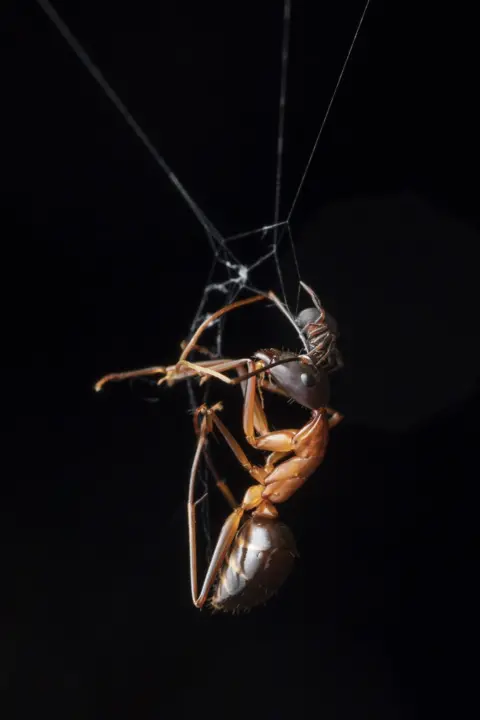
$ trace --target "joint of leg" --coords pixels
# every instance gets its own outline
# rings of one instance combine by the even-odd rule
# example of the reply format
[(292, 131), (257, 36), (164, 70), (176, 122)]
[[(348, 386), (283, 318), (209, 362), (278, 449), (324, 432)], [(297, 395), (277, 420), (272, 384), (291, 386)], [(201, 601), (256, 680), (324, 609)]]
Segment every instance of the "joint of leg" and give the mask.
[(204, 501), (208, 494), (208, 492), (205, 492), (200, 498), (196, 500), (193, 504), (195, 507), (201, 503), (203, 501)]
[(164, 374), (157, 382), (157, 386), (160, 386), (165, 383), (170, 387), (175, 384), (175, 374), (173, 370), (165, 368), (160, 369)]
[(205, 403), (198, 407), (196, 411), (195, 411), (197, 415), (209, 416), (213, 413), (223, 411), (223, 406), (222, 402), (218, 402), (211, 407), (210, 407)]
[(245, 468), (255, 480), (263, 486), (265, 485), (265, 479), (268, 473), (266, 472), (265, 468), (263, 468), (250, 464), (250, 467)]
[(264, 488), (260, 485), (255, 485), (248, 488), (244, 496), (241, 507), (245, 510), (251, 510), (257, 507), (262, 501), (261, 495)]
[(253, 516), (262, 517), (266, 518), (271, 519), (277, 518), (279, 513), (275, 507), (269, 500), (263, 499), (256, 509), (252, 513)]

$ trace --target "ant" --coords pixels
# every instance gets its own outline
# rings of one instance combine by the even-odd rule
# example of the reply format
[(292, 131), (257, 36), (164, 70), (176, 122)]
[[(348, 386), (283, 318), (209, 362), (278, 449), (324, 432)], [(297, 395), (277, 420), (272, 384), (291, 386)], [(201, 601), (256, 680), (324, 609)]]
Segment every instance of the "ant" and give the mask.
[[(200, 609), (211, 595), (212, 608), (227, 611), (248, 609), (265, 601), (278, 590), (290, 573), (296, 553), (295, 541), (289, 528), (278, 520), (277, 505), (286, 501), (298, 490), (323, 462), (331, 429), (342, 420), (342, 415), (328, 406), (330, 390), (329, 374), (344, 365), (336, 343), (338, 332), (336, 321), (324, 311), (317, 296), (305, 283), (301, 283), (314, 303), (294, 318), (273, 292), (236, 301), (221, 308), (206, 319), (186, 344), (177, 363), (168, 367), (158, 366), (103, 376), (94, 386), (98, 392), (106, 382), (142, 376), (161, 375), (158, 383), (171, 385), (184, 378), (199, 376), (201, 383), (213, 378), (231, 385), (241, 384), (244, 395), (243, 412), (243, 431), (247, 442), (255, 449), (268, 452), (264, 465), (254, 465), (217, 414), (222, 410), (221, 402), (212, 406), (202, 405), (194, 412), (194, 425), (198, 440), (190, 474), (187, 508), (189, 535), (191, 592), (194, 605)], [(237, 308), (268, 299), (272, 300), (294, 326), (304, 346), (304, 355), (275, 349), (260, 349), (250, 358), (234, 359), (216, 358), (195, 363), (186, 360), (193, 349), (208, 352), (196, 344), (204, 331), (219, 317)], [(232, 509), (221, 530), (200, 591), (198, 587), (196, 525), (196, 506), (203, 498), (195, 501), (195, 487), (200, 459), (203, 454), (218, 486)], [(207, 450), (208, 437), (215, 429), (221, 434), (240, 464), (256, 482), (245, 493), (239, 505), (227, 485), (216, 473)], [(302, 428), (271, 431), (263, 407), (262, 391), (275, 392), (310, 410), (310, 420)], [(224, 373), (236, 369), (238, 377), (230, 377)]]

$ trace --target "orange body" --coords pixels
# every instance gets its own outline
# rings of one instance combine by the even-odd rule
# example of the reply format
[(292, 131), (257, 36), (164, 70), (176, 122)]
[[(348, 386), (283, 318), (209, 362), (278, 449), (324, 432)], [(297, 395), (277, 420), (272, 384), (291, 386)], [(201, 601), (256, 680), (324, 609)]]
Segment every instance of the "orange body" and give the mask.
[[(285, 502), (297, 491), (322, 463), (326, 452), (329, 434), (329, 426), (326, 411), (322, 409), (313, 411), (311, 420), (291, 437), (289, 435), (290, 431), (279, 432), (278, 435), (283, 435), (285, 440), (280, 451), (295, 452), (294, 456), (285, 460), (276, 467), (264, 479), (265, 488), (262, 493), (262, 498), (266, 499), (275, 504)], [(257, 443), (257, 447), (261, 448), (262, 443)]]

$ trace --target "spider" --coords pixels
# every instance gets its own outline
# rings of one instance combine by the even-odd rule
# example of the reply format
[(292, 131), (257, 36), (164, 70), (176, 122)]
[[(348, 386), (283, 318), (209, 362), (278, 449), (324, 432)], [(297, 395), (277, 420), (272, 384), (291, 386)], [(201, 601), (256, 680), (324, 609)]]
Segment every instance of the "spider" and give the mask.
[[(191, 591), (194, 605), (201, 609), (211, 594), (212, 608), (226, 610), (247, 609), (266, 601), (283, 583), (290, 572), (296, 552), (294, 538), (287, 526), (278, 521), (277, 505), (286, 501), (297, 491), (322, 463), (326, 452), (330, 430), (342, 420), (342, 415), (329, 407), (329, 374), (344, 364), (336, 345), (338, 333), (336, 322), (325, 312), (313, 290), (301, 283), (312, 299), (314, 306), (304, 310), (294, 319), (273, 292), (240, 300), (223, 307), (204, 321), (183, 348), (177, 364), (166, 367), (160, 366), (103, 376), (94, 386), (98, 392), (106, 382), (148, 375), (161, 375), (157, 383), (171, 385), (187, 377), (199, 376), (202, 383), (212, 378), (231, 385), (241, 384), (244, 395), (243, 412), (243, 431), (249, 446), (268, 453), (262, 466), (251, 463), (243, 449), (219, 417), (223, 404), (200, 405), (194, 415), (197, 444), (190, 475), (187, 509), (189, 534)], [(193, 349), (205, 352), (197, 343), (205, 329), (217, 318), (237, 308), (267, 299), (272, 300), (294, 325), (305, 349), (304, 355), (273, 349), (260, 349), (250, 358), (233, 359), (215, 358), (195, 363), (186, 360)], [(200, 591), (198, 587), (196, 525), (196, 507), (201, 500), (195, 500), (195, 489), (200, 459), (203, 454), (211, 469), (218, 487), (231, 507), (231, 512), (222, 527)], [(245, 493), (239, 505), (227, 485), (216, 472), (207, 450), (208, 437), (215, 429), (220, 433), (240, 464), (256, 482)], [(311, 413), (309, 421), (299, 429), (270, 430), (264, 409), (262, 391), (275, 392), (309, 409)], [(230, 370), (237, 371), (237, 378), (225, 375)]]

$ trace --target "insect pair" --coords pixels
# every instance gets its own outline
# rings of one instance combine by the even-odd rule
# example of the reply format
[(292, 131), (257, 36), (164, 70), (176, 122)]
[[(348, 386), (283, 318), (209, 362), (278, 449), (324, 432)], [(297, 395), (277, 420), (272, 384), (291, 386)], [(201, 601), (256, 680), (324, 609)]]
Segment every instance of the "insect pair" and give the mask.
[[(330, 431), (343, 417), (329, 407), (329, 373), (342, 367), (342, 359), (336, 343), (338, 334), (336, 321), (324, 311), (314, 291), (302, 282), (313, 303), (294, 318), (273, 292), (240, 300), (223, 307), (206, 319), (186, 343), (177, 364), (165, 367), (160, 366), (106, 375), (96, 383), (95, 390), (99, 390), (108, 382), (143, 376), (160, 376), (158, 383), (172, 385), (185, 378), (199, 376), (203, 382), (213, 379), (232, 385), (240, 384), (243, 392), (243, 433), (250, 446), (267, 454), (262, 465), (252, 464), (241, 446), (219, 417), (222, 404), (199, 406), (194, 415), (197, 444), (191, 470), (187, 505), (189, 534), (191, 590), (194, 605), (200, 609), (210, 596), (213, 608), (225, 610), (247, 609), (264, 602), (282, 585), (292, 568), (296, 552), (294, 538), (288, 527), (278, 520), (277, 505), (289, 499), (319, 467), (325, 456)], [(272, 300), (294, 326), (303, 344), (304, 352), (299, 354), (275, 349), (258, 350), (252, 357), (239, 359), (213, 358), (199, 362), (190, 362), (187, 357), (196, 348), (202, 334), (219, 317), (237, 308), (268, 299)], [(218, 488), (231, 507), (231, 512), (222, 527), (200, 591), (198, 587), (196, 527), (195, 489), (199, 465), (202, 454), (211, 470)], [(246, 491), (241, 503), (237, 504), (231, 491), (215, 470), (208, 452), (208, 437), (215, 430), (222, 436), (240, 464), (255, 481)], [(262, 391), (274, 392), (309, 409), (311, 413), (309, 421), (300, 429), (270, 430), (263, 404)], [(228, 371), (236, 371), (237, 377), (228, 376)]]

